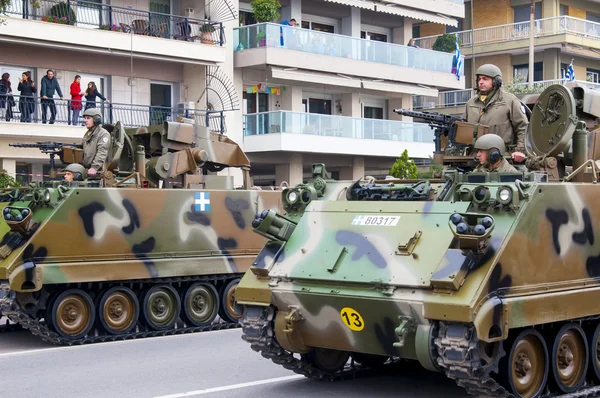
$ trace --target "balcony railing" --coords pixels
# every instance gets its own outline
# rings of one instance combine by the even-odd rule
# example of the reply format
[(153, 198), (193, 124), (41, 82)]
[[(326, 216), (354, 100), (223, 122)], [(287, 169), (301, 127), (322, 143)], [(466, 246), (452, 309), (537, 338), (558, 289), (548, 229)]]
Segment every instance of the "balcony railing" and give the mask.
[(286, 111), (275, 111), (244, 115), (244, 135), (248, 136), (275, 133), (286, 133), (349, 138), (385, 140), (407, 142), (418, 142), (429, 143), (433, 142), (434, 134), (430, 126), (425, 123), (418, 123), (373, 119), (355, 118), (349, 117)]
[[(280, 48), (314, 54), (326, 55), (341, 58), (379, 63), (447, 73), (453, 72), (454, 54), (424, 49), (419, 49), (398, 44), (362, 39), (350, 36), (341, 35), (270, 23), (257, 24), (234, 28), (234, 52), (264, 47)], [(314, 68), (320, 68), (316, 64)]]
[(196, 41), (208, 44), (223, 46), (225, 42), (224, 32), (222, 23), (217, 22), (133, 9), (92, 2), (73, 0), (62, 1), (52, 0), (12, 0), (6, 10), (6, 14), (12, 17), (90, 28), (177, 40), (190, 41)]
[[(475, 45), (498, 43), (513, 41), (529, 38), (530, 21), (494, 26), (465, 31), (456, 32), (462, 47), (469, 47)], [(582, 19), (566, 16), (539, 19), (534, 21), (534, 31), (535, 37), (540, 37), (558, 34), (569, 34), (576, 35), (592, 39), (600, 39), (600, 23), (593, 22)], [(440, 35), (419, 38), (415, 40), (417, 45), (422, 48), (431, 48)]]
[[(465, 105), (473, 95), (475, 89), (469, 89), (441, 92), (436, 97), (417, 95), (413, 95), (413, 109), (442, 108), (460, 106)], [(515, 94), (518, 94), (519, 89), (523, 88), (523, 93), (527, 92), (532, 93), (540, 93), (553, 84), (563, 84), (568, 81), (565, 79), (553, 79), (555, 80), (535, 81), (531, 90), (527, 87), (528, 83), (522, 83), (514, 84)], [(596, 83), (577, 80), (576, 82), (592, 89), (600, 89), (600, 83)]]
[[(161, 124), (165, 121), (176, 121), (179, 116), (194, 119), (199, 125), (208, 126), (211, 131), (221, 133), (226, 133), (223, 111), (210, 111), (191, 109), (168, 107), (100, 102), (96, 103), (96, 107), (101, 110), (104, 123), (112, 124), (119, 121), (126, 127), (142, 127), (152, 125)], [(50, 123), (54, 118), (54, 124), (83, 126), (83, 115), (86, 105), (86, 101), (81, 101), (82, 108), (77, 118), (73, 121), (72, 101), (56, 99), (49, 103), (38, 97), (29, 97), (13, 95), (11, 101), (11, 96), (0, 96), (0, 122), (35, 123), (45, 122)]]

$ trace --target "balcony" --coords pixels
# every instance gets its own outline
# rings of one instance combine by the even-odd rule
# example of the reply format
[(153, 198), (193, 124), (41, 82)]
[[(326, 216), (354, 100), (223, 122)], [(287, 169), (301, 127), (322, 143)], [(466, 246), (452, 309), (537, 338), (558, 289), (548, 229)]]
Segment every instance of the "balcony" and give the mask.
[(387, 120), (367, 119), (286, 111), (274, 111), (244, 115), (244, 150), (249, 153), (253, 152), (286, 151), (317, 153), (328, 153), (388, 157), (397, 158), (404, 149), (408, 149), (409, 155), (414, 158), (426, 158), (431, 155), (434, 149), (433, 139), (435, 135), (427, 123), (413, 123)]
[[(593, 22), (582, 19), (566, 16), (554, 17), (534, 20), (534, 32), (536, 40), (535, 47), (564, 43), (577, 44), (585, 47), (600, 48), (600, 23)], [(462, 47), (469, 48), (474, 45), (477, 53), (504, 51), (523, 47), (529, 45), (525, 40), (530, 38), (530, 21), (480, 28), (466, 31), (456, 32)], [(417, 38), (416, 43), (419, 47), (430, 49), (440, 35)], [(488, 46), (484, 49), (477, 46)], [(469, 56), (469, 52), (465, 52), (465, 56)]]
[[(418, 84), (435, 87), (456, 88), (464, 88), (464, 79), (458, 80), (453, 71), (454, 54), (405, 46), (397, 44), (367, 40), (354, 37), (267, 23), (234, 28), (234, 67), (253, 67), (259, 69), (271, 69), (272, 79), (283, 79), (305, 81), (311, 82), (311, 76), (326, 73), (322, 80), (333, 77), (343, 82), (331, 82), (325, 84), (344, 85), (344, 79), (348, 87), (357, 87), (376, 90), (391, 90), (394, 84), (405, 83), (397, 92), (413, 93)], [(294, 69), (295, 76), (288, 71)], [(304, 71), (306, 76), (297, 75)], [(386, 84), (380, 84), (385, 79)]]
[[(446, 108), (464, 106), (474, 94), (474, 89), (470, 89), (442, 92), (436, 97), (417, 95), (413, 95), (413, 110), (423, 109)], [(563, 84), (567, 81), (564, 79), (556, 79), (552, 80), (535, 81), (531, 90), (526, 83), (512, 84), (512, 92), (516, 95), (531, 93), (540, 93), (553, 84)], [(600, 89), (600, 84), (578, 80), (574, 81), (588, 88)]]
[[(56, 139), (80, 139), (85, 132), (82, 114), (85, 107), (85, 101), (82, 101), (83, 108), (74, 126), (72, 122), (73, 111), (70, 106), (72, 101), (54, 99), (55, 115), (54, 125), (42, 124), (42, 107), (40, 98), (30, 97), (22, 97), (14, 95), (14, 104), (11, 108), (11, 117), (9, 121), (4, 117), (0, 120), (0, 137), (31, 137), (39, 140)], [(195, 119), (196, 123), (208, 127), (213, 132), (226, 133), (223, 111), (207, 111), (192, 109), (164, 107), (132, 104), (106, 103), (97, 103), (97, 107), (102, 111), (104, 123), (115, 124), (118, 120), (125, 127), (143, 127), (151, 125), (161, 124), (165, 121), (174, 121), (181, 117)], [(49, 105), (47, 109), (46, 122), (50, 122), (51, 110)], [(0, 106), (2, 106), (4, 99), (0, 99)]]
[(97, 53), (199, 64), (213, 64), (225, 62), (225, 37), (222, 23), (101, 4), (95, 2), (77, 1), (60, 2), (55, 0), (12, 0), (6, 11), (8, 18), (0, 33), (0, 41), (15, 42), (37, 46), (47, 46), (86, 52), (91, 54)]

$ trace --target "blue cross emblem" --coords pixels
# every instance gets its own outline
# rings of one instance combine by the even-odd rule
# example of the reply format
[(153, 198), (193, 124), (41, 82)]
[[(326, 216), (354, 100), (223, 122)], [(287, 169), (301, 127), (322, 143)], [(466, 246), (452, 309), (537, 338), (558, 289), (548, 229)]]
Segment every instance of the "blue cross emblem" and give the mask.
[(357, 216), (359, 215), (355, 216), (352, 222), (352, 225), (362, 225), (362, 221), (367, 218), (365, 217), (367, 216)]
[(210, 193), (208, 192), (196, 192), (195, 194), (195, 198), (194, 202), (196, 211), (209, 211), (210, 209)]

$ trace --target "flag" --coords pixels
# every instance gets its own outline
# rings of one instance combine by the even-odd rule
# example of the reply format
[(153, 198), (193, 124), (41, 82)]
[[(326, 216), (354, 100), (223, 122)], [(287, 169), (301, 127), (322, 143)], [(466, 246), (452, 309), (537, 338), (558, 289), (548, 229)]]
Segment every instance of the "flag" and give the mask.
[(573, 58), (566, 72), (565, 77), (567, 81), (574, 81), (575, 79), (575, 75), (573, 67), (573, 63), (574, 59)]
[(456, 75), (458, 80), (460, 80), (460, 74), (462, 65), (461, 54), (459, 46), (458, 35), (455, 35), (456, 39)]

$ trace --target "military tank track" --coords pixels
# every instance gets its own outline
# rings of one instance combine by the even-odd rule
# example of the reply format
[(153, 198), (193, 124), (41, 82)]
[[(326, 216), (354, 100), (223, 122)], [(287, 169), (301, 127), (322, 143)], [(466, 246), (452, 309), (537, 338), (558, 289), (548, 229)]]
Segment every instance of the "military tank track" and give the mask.
[[(480, 357), (479, 343), (473, 326), (458, 324), (453, 328), (441, 323), (434, 341), (436, 350), (439, 354), (438, 365), (445, 373), (448, 378), (452, 379), (469, 394), (480, 397), (509, 398), (516, 397), (489, 374), (492, 370), (496, 371), (498, 363), (483, 366)], [(259, 352), (262, 356), (287, 369), (311, 379), (325, 381), (337, 381), (362, 377), (369, 375), (381, 374), (381, 370), (365, 367), (351, 360), (344, 368), (332, 374), (322, 371), (311, 364), (305, 358), (298, 359), (279, 345), (274, 336), (274, 325), (275, 309), (271, 306), (267, 307), (247, 306), (240, 321), (243, 332), (242, 339), (249, 343), (254, 351)], [(595, 397), (600, 396), (600, 386), (585, 386), (576, 392), (564, 394), (550, 393), (545, 393), (539, 398), (572, 398)], [(388, 371), (392, 364), (400, 361), (396, 359), (386, 363), (385, 367)], [(503, 353), (499, 353), (496, 360), (498, 362)]]
[[(214, 322), (208, 325), (196, 327), (187, 325), (184, 321), (178, 320), (171, 329), (163, 330), (149, 330), (138, 323), (132, 332), (114, 335), (108, 334), (94, 325), (93, 329), (83, 338), (75, 339), (66, 338), (51, 330), (46, 323), (34, 318), (23, 310), (18, 304), (7, 283), (2, 283), (0, 287), (0, 312), (9, 318), (12, 322), (16, 322), (18, 326), (28, 330), (34, 335), (40, 337), (43, 341), (58, 345), (70, 346), (151, 337), (175, 335), (187, 333), (194, 333), (237, 328), (241, 325), (237, 322), (227, 322), (222, 320), (218, 323)], [(206, 276), (163, 278), (137, 280), (102, 282), (102, 284), (114, 286), (140, 284), (148, 286), (158, 284), (170, 284), (182, 282), (211, 282), (222, 281), (226, 283), (239, 277), (239, 275)], [(89, 283), (82, 283), (79, 285), (93, 285)]]
[(382, 367), (370, 368), (362, 365), (352, 359), (341, 370), (331, 373), (320, 370), (304, 358), (300, 359), (296, 358), (278, 344), (274, 337), (274, 323), (275, 309), (271, 306), (267, 307), (247, 306), (240, 321), (243, 330), (242, 339), (249, 343), (254, 351), (259, 352), (262, 356), (287, 369), (311, 379), (323, 381), (337, 381), (357, 378), (381, 373), (383, 369), (389, 370), (402, 364), (402, 360), (396, 359), (389, 360)]
[[(435, 343), (438, 354), (438, 364), (445, 372), (448, 377), (455, 380), (458, 386), (463, 387), (469, 394), (484, 397), (494, 397), (511, 398), (516, 397), (491, 376), (490, 371), (494, 369), (493, 365), (481, 366), (479, 340), (477, 339), (474, 326), (461, 324), (449, 325), (441, 323)], [(576, 398), (600, 396), (600, 386), (585, 386), (575, 392), (566, 394), (560, 393), (544, 393), (539, 398)], [(500, 354), (497, 359), (500, 360)]]

